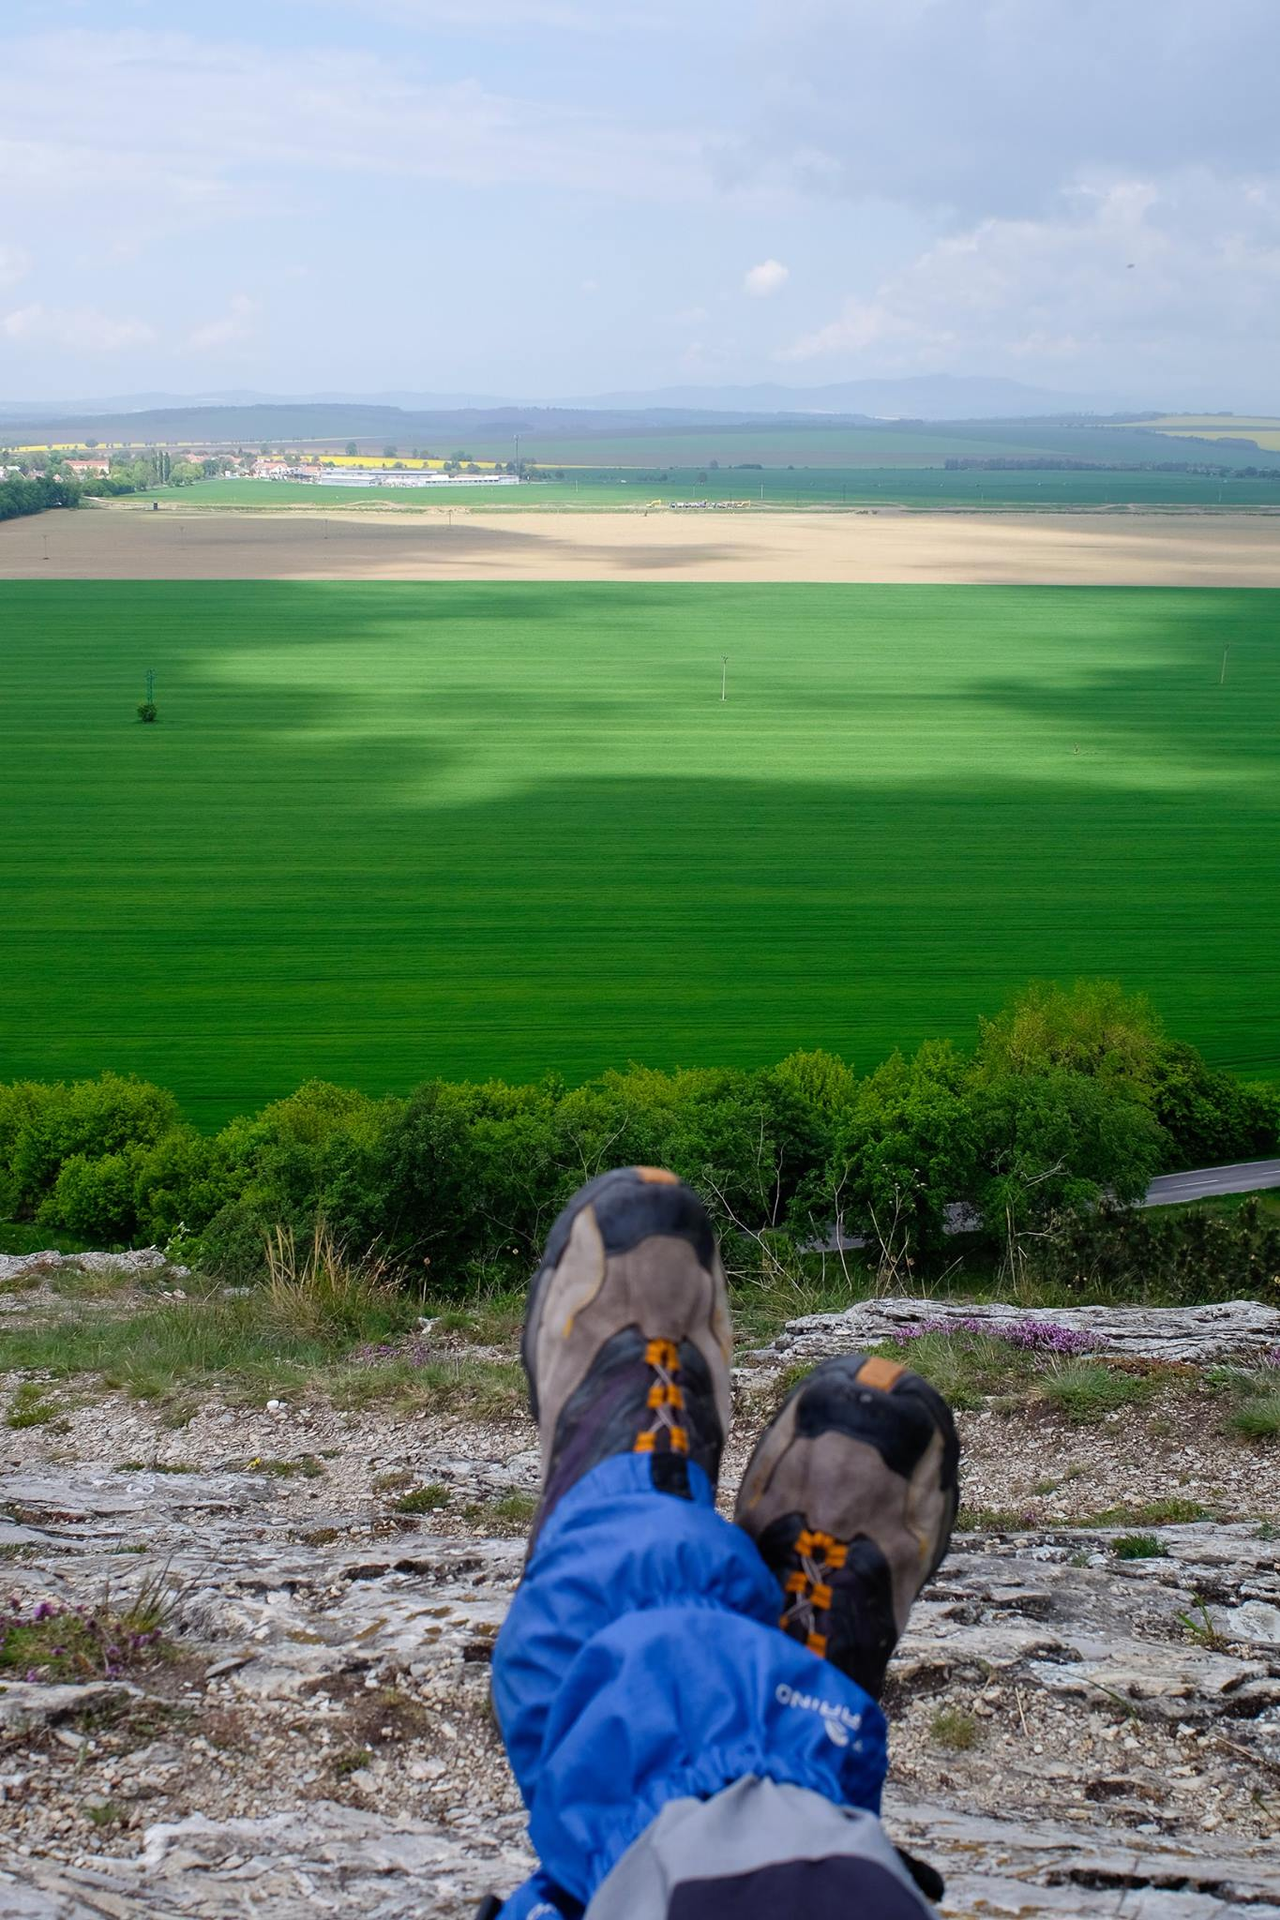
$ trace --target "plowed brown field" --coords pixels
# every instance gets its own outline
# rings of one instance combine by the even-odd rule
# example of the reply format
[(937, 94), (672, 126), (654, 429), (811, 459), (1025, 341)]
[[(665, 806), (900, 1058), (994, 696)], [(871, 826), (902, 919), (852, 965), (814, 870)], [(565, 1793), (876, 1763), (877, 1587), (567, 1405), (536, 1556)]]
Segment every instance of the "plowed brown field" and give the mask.
[(151, 512), (132, 507), (49, 514), (0, 524), (0, 578), (270, 579), (748, 581), (1280, 587), (1280, 516), (1195, 514), (909, 515), (846, 513), (747, 514), (513, 513), (396, 513), (270, 514)]

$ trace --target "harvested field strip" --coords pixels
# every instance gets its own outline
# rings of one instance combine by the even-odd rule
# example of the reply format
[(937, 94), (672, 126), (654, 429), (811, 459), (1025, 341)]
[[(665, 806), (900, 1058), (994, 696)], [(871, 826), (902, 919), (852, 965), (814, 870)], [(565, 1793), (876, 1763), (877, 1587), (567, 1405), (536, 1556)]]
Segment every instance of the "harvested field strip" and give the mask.
[(321, 511), (311, 498), (286, 509), (191, 511), (175, 502), (156, 514), (132, 504), (25, 518), (0, 524), (0, 579), (232, 580), (511, 581), (850, 583), (1192, 587), (1280, 587), (1280, 513), (910, 514), (887, 512), (465, 512), (381, 505)]
[[(830, 1046), (862, 1066), (934, 1033), (970, 1037), (977, 1017), (1029, 976), (1109, 975), (1150, 993), (1171, 1027), (1225, 1065), (1280, 1072), (1275, 956), (1280, 949), (1280, 766), (1274, 746), (1280, 663), (1275, 593), (939, 588), (12, 582), (1, 587), (0, 792), (8, 838), (0, 880), (0, 991), (6, 1012), (0, 1079), (133, 1070), (171, 1086), (198, 1117), (216, 1121), (319, 1075), (379, 1091), (431, 1076), (584, 1077), (613, 1062), (760, 1063), (796, 1047)], [(147, 666), (157, 669), (158, 726), (133, 720)], [(729, 700), (720, 702), (720, 655), (729, 654)]]

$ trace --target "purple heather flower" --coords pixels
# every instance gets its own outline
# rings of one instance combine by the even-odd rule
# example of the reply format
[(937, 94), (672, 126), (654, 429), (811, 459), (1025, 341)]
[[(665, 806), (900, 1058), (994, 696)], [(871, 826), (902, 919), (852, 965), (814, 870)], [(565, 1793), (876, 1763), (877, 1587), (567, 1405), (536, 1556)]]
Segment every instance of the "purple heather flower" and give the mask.
[(1097, 1340), (1089, 1333), (1057, 1323), (1028, 1320), (996, 1326), (975, 1317), (965, 1316), (951, 1319), (935, 1318), (900, 1328), (898, 1337), (909, 1340), (933, 1333), (952, 1335), (963, 1333), (986, 1335), (1027, 1351), (1045, 1351), (1063, 1354), (1077, 1354), (1094, 1350)]

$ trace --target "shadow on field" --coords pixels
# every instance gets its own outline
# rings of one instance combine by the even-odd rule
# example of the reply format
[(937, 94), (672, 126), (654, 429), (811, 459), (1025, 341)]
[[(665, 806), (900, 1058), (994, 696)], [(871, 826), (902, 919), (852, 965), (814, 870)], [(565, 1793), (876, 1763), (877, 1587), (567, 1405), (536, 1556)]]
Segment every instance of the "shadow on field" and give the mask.
[[(1272, 729), (1280, 688), (1274, 595), (782, 588), (235, 585), (199, 592), (153, 584), (5, 589), (0, 788), (9, 843), (0, 870), (0, 998), (7, 1009), (4, 1078), (132, 1069), (169, 1085), (203, 1118), (249, 1109), (314, 1074), (379, 1091), (432, 1075), (581, 1076), (624, 1061), (758, 1063), (800, 1047), (831, 1046), (862, 1066), (931, 1034), (970, 1039), (976, 1018), (1031, 975), (1103, 974), (1149, 992), (1170, 1026), (1224, 1064), (1280, 1070), (1280, 775)], [(155, 662), (160, 725), (133, 724), (140, 664)], [(1227, 686), (1203, 683), (1230, 636)], [(721, 651), (731, 653), (730, 701), (719, 701)]]
[(606, 547), (567, 539), (529, 525), (477, 526), (461, 515), (453, 527), (444, 519), (356, 519), (354, 515), (289, 512), (194, 511), (184, 519), (179, 508), (167, 506), (160, 515), (138, 509), (88, 509), (0, 522), (0, 578), (173, 580), (210, 578), (224, 580), (429, 578), (434, 570), (464, 567), (482, 574), (486, 566), (505, 573), (527, 566), (531, 574), (553, 574), (557, 567), (589, 566), (603, 575), (618, 569), (676, 574), (732, 561), (736, 549), (709, 542)]

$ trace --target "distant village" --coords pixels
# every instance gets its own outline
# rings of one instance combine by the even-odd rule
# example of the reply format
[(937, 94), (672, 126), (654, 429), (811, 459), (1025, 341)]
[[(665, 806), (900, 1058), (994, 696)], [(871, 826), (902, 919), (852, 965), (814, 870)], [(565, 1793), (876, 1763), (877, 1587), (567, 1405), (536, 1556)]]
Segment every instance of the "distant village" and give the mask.
[(76, 444), (0, 447), (0, 518), (57, 505), (74, 505), (80, 498), (107, 497), (220, 479), (294, 483), (322, 487), (415, 489), (515, 485), (534, 477), (534, 470), (514, 461), (473, 460), (464, 450), (445, 457), (418, 450), (402, 456), (393, 446), (376, 455), (349, 443), (345, 452), (264, 447), (253, 449), (206, 446), (105, 445), (89, 442)]
[(522, 476), (518, 471), (477, 462), (462, 464), (428, 461), (387, 461), (371, 464), (323, 459), (295, 463), (283, 458), (262, 457), (254, 461), (244, 477), (263, 480), (300, 482), (325, 486), (419, 488), (464, 485), (518, 485)]

